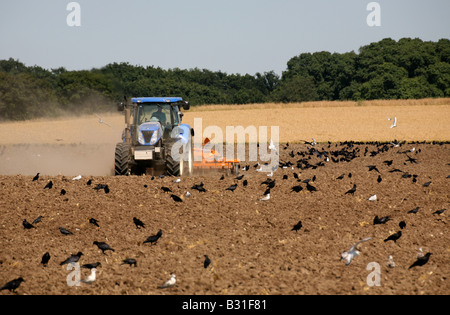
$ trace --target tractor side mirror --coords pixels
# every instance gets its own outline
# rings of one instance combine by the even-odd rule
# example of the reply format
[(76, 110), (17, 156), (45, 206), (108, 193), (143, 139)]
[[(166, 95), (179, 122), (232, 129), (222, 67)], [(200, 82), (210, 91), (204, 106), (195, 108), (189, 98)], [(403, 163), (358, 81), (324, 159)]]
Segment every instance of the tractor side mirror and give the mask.
[(190, 103), (186, 101), (183, 103), (183, 109), (185, 110), (189, 110), (190, 108)]

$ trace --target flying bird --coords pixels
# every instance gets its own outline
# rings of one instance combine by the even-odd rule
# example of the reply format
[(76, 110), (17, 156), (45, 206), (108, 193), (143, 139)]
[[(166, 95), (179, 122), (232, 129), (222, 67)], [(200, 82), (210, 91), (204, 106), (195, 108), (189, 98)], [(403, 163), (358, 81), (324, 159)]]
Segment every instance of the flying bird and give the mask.
[(410, 269), (417, 266), (422, 266), (426, 264), (429, 260), (429, 259), (432, 254), (433, 253), (428, 252), (428, 253), (421, 257), (416, 258), (418, 259), (407, 269)]
[(98, 246), (97, 247), (101, 250), (102, 250), (102, 253), (105, 254), (105, 251), (109, 250), (114, 252), (115, 250), (108, 245), (107, 243), (103, 242), (94, 241), (93, 244)]
[(152, 244), (150, 245), (156, 244), (157, 241), (161, 238), (162, 234), (162, 230), (160, 229), (157, 234), (150, 236), (143, 242), (143, 244), (148, 243)]
[(302, 222), (300, 221), (298, 221), (298, 223), (294, 225), (292, 229), (290, 230), (292, 231), (296, 231), (296, 232), (302, 228)]
[(358, 242), (354, 245), (347, 251), (342, 253), (341, 256), (340, 260), (346, 260), (346, 265), (348, 266), (351, 262), (353, 258), (354, 258), (361, 253), (357, 250), (357, 247), (360, 243), (365, 242), (371, 239), (371, 237), (368, 237)]
[(15, 292), (15, 291), (20, 285), (25, 280), (21, 277), (18, 278), (13, 280), (12, 280), (8, 282), (0, 288), (0, 291), (4, 290), (8, 290), (11, 292)]
[(172, 274), (170, 279), (161, 285), (157, 287), (160, 288), (160, 289), (173, 287), (176, 283), (176, 275), (174, 274)]
[(394, 119), (393, 123), (390, 127), (390, 128), (394, 128), (397, 127), (397, 117), (394, 117)]
[(399, 232), (392, 234), (383, 241), (386, 242), (390, 240), (394, 241), (396, 243), (397, 240), (402, 236), (402, 232), (401, 231), (397, 231)]
[(112, 127), (107, 123), (97, 114), (94, 114), (98, 117), (98, 121), (100, 124), (104, 124), (110, 127)]
[(83, 254), (82, 252), (78, 252), (77, 254), (73, 254), (67, 258), (67, 259), (60, 263), (60, 265), (66, 265), (64, 264), (74, 263), (78, 262), (80, 258)]

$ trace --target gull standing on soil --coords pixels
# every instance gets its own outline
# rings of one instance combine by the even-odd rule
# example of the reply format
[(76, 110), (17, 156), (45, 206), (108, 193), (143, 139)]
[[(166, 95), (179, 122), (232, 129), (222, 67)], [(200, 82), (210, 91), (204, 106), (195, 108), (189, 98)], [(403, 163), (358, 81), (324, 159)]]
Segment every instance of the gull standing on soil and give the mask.
[(82, 175), (79, 175), (73, 178), (71, 179), (75, 181), (77, 180), (80, 180), (82, 177)]
[(99, 115), (95, 114), (98, 118), (98, 122), (101, 124), (104, 124), (110, 127), (112, 127), (107, 123), (103, 121), (103, 120)]
[(369, 237), (358, 242), (354, 245), (347, 251), (342, 253), (341, 256), (340, 260), (345, 259), (346, 261), (346, 265), (348, 266), (351, 262), (353, 258), (354, 258), (361, 253), (357, 250), (357, 247), (360, 243), (365, 242), (373, 238)]
[(176, 275), (174, 274), (172, 274), (170, 279), (163, 284), (158, 287), (158, 288), (162, 289), (163, 288), (168, 288), (173, 287), (176, 283)]
[(96, 268), (92, 268), (91, 270), (91, 274), (85, 279), (80, 281), (82, 281), (82, 282), (90, 284), (96, 280), (96, 273), (97, 269)]
[(270, 193), (267, 193), (264, 197), (259, 199), (261, 201), (266, 201), (270, 200)]

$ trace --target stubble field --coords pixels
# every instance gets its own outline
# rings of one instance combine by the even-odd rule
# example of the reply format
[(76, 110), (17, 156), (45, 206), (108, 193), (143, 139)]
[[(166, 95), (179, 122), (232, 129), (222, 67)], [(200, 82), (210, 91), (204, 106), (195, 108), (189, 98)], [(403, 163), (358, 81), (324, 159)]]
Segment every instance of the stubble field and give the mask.
[[(410, 105), (395, 106), (289, 107), (256, 108), (186, 112), (184, 121), (193, 124), (193, 118), (202, 118), (202, 125), (280, 126), (280, 162), (292, 162), (285, 168), (279, 168), (271, 177), (255, 170), (256, 161), (242, 161), (241, 168), (249, 164), (249, 171), (241, 171), (242, 179), (214, 173), (182, 178), (180, 183), (174, 183), (175, 178), (127, 177), (111, 177), (115, 143), (120, 139), (124, 118), (117, 113), (101, 116), (111, 127), (98, 123), (97, 116), (1, 124), (0, 169), (0, 285), (20, 276), (25, 280), (16, 291), (21, 294), (295, 294), (450, 294), (450, 254), (448, 220), (448, 210), (440, 214), (434, 212), (449, 208), (450, 157), (449, 105), (431, 105), (424, 106)], [(67, 256), (83, 251), (79, 264), (100, 262), (95, 283), (69, 286), (66, 280), (71, 271), (59, 265)], [(340, 255), (358, 241), (367, 237), (372, 239), (357, 246), (361, 253), (347, 267)], [(366, 269), (370, 262), (380, 265), (380, 286), (370, 286), (367, 278), (373, 270)], [(426, 265), (409, 269), (420, 249), (433, 254)], [(276, 181), (268, 201), (261, 201), (268, 178)], [(157, 289), (174, 272), (178, 283), (171, 289)], [(161, 228), (163, 235), (155, 246), (143, 242)], [(103, 253), (94, 245), (94, 241), (107, 242), (116, 251)], [(23, 218), (30, 222), (42, 214), (43, 219), (30, 230), (22, 226)], [(160, 187), (168, 187), (184, 202), (176, 202)], [(46, 268), (39, 263), (45, 251), (52, 255)], [(374, 216), (391, 218), (386, 224), (373, 225)], [(137, 259), (137, 268), (120, 264), (127, 258)], [(383, 240), (401, 230), (403, 235), (395, 242)], [(387, 117), (398, 117), (398, 126), (391, 129)], [(133, 222), (135, 216), (147, 225), (138, 230)], [(192, 186), (203, 182), (206, 192), (195, 191)], [(211, 258), (211, 267), (203, 268), (204, 254)], [(313, 138), (320, 143), (314, 147), (301, 142)], [(109, 192), (93, 189), (98, 184), (108, 185)], [(395, 139), (409, 141), (397, 147), (391, 144)], [(60, 234), (59, 226), (72, 231), (73, 235)], [(395, 268), (387, 267), (388, 255), (393, 257)], [(299, 220), (303, 223), (300, 231), (291, 231)], [(89, 223), (89, 218), (97, 218), (100, 228)], [(318, 191), (307, 191), (307, 179)], [(345, 194), (355, 183), (357, 188), (354, 194)], [(90, 273), (87, 269), (81, 269), (82, 280)], [(54, 183), (52, 189), (43, 189), (50, 180)], [(238, 184), (234, 192), (225, 189), (233, 184)], [(31, 181), (36, 172), (41, 172), (39, 180)], [(292, 192), (293, 186), (301, 186), (301, 192)], [(80, 173), (83, 179), (76, 181), (71, 179)], [(402, 230), (398, 225), (402, 220), (407, 224)], [(369, 171), (368, 165), (375, 165), (377, 170)], [(367, 200), (376, 193), (377, 201)], [(418, 213), (407, 213), (418, 207)]]

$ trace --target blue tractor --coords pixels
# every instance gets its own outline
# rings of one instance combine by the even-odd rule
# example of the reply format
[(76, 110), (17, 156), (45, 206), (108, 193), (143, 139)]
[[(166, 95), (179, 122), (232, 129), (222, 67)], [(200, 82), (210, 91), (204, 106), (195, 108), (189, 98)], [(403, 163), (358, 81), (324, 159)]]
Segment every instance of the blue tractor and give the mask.
[(115, 151), (115, 175), (140, 175), (144, 173), (154, 175), (165, 174), (176, 176), (191, 175), (193, 171), (193, 150), (192, 139), (194, 132), (190, 126), (182, 123), (183, 113), (180, 108), (187, 111), (190, 107), (189, 102), (185, 101), (180, 97), (136, 97), (119, 104), (119, 111), (124, 111), (126, 126), (122, 136), (122, 142), (117, 143)]

